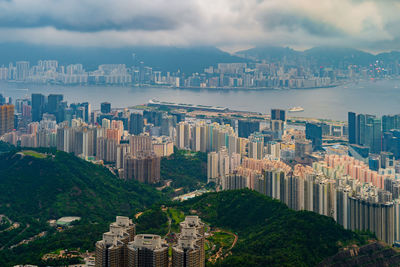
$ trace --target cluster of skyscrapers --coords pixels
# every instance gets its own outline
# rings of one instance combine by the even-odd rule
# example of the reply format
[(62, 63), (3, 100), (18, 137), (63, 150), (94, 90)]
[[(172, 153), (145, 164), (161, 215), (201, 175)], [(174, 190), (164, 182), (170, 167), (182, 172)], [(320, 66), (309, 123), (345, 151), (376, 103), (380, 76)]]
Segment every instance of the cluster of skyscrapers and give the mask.
[[(385, 115), (379, 118), (374, 115), (364, 114), (357, 114), (353, 112), (348, 112), (349, 142), (350, 154), (359, 159), (369, 163), (370, 167), (377, 170), (381, 165), (384, 169), (386, 167), (386, 163), (393, 164), (393, 159), (400, 159), (400, 115)], [(390, 161), (386, 162), (386, 158), (390, 158)]]
[[(177, 267), (200, 267), (205, 266), (205, 249), (204, 245), (205, 239), (204, 235), (205, 231), (204, 223), (196, 216), (187, 216), (184, 221), (180, 223), (181, 232), (177, 236), (176, 240), (170, 245), (158, 235), (148, 234), (136, 234), (135, 224), (128, 217), (116, 216), (116, 222), (110, 224), (110, 228), (109, 232), (104, 233), (102, 239), (96, 243), (96, 254), (95, 267), (140, 267), (144, 266), (155, 267), (166, 267), (170, 266)], [(169, 254), (170, 247), (172, 251), (171, 258)]]
[(280, 161), (275, 161), (266, 159), (260, 160), (245, 158), (240, 166), (231, 173), (221, 178), (222, 190), (231, 190), (245, 188), (249, 188), (281, 201), (288, 205), (288, 207), (297, 210), (309, 210), (333, 218), (347, 229), (356, 230), (368, 230), (374, 232), (379, 239), (391, 244), (396, 240), (400, 239), (399, 211), (400, 197), (399, 193), (400, 183), (396, 174), (380, 173), (370, 170), (366, 164), (348, 156), (327, 155), (323, 161), (315, 162), (312, 167), (298, 164), (292, 167)]

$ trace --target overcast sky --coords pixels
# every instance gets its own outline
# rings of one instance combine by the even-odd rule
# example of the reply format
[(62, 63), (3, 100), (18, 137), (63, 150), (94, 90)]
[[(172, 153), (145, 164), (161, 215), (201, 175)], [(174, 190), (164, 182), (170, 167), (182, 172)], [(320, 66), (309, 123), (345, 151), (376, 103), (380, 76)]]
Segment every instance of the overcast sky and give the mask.
[(45, 44), (59, 44), (83, 46), (103, 46), (114, 47), (132, 45), (171, 45), (175, 46), (208, 45), (220, 47), (230, 51), (260, 45), (271, 45), (288, 46), (302, 49), (320, 45), (337, 45), (358, 48), (371, 51), (400, 50), (400, 0), (0, 0), (0, 42), (17, 41)]

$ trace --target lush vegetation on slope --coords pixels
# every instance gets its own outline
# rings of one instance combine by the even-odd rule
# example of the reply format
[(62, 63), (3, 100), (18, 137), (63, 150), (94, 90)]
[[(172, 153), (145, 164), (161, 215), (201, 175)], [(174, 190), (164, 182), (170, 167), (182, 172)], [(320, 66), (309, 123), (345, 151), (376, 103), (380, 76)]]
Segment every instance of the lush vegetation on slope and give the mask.
[[(0, 266), (5, 266), (24, 263), (40, 264), (40, 257), (44, 254), (58, 249), (77, 248), (93, 250), (95, 241), (99, 240), (103, 232), (107, 230), (109, 222), (113, 221), (116, 215), (132, 216), (136, 211), (149, 207), (156, 202), (164, 200), (163, 195), (152, 187), (133, 181), (124, 181), (117, 178), (104, 167), (92, 164), (66, 153), (43, 149), (36, 149), (37, 153), (49, 153), (45, 158), (30, 156), (31, 153), (11, 152), (0, 155), (0, 214), (6, 214), (12, 221), (22, 223), (19, 228), (10, 232), (1, 232), (0, 236)], [(82, 221), (72, 228), (62, 232), (57, 232), (46, 223), (48, 219), (57, 219), (63, 216), (82, 216)], [(13, 249), (7, 249), (12, 245), (44, 231), (48, 231), (45, 237)], [(6, 246), (1, 250), (2, 245)]]
[(202, 183), (204, 185), (207, 181), (207, 154), (200, 152), (192, 152), (184, 150), (175, 150), (175, 153), (168, 157), (162, 158), (161, 163), (161, 176), (163, 180), (172, 180), (172, 187), (177, 188), (183, 187), (187, 191), (191, 191), (199, 188)]
[(139, 234), (149, 233), (163, 236), (164, 235), (168, 232), (168, 218), (166, 214), (159, 208), (155, 208), (144, 211), (135, 221), (136, 227), (136, 232)]
[(104, 167), (95, 165), (63, 152), (56, 152), (55, 154), (43, 159), (19, 153), (4, 154), (0, 158), (0, 204), (0, 214), (4, 214), (17, 219), (21, 217), (31, 217), (47, 219), (54, 219), (67, 215), (81, 216), (93, 220), (110, 220), (117, 214), (132, 214), (135, 210), (148, 206), (161, 199), (161, 195), (152, 188), (134, 181), (126, 182), (117, 178)]
[(250, 190), (242, 190), (238, 191), (227, 191), (216, 193), (211, 193), (183, 202), (180, 208), (186, 212), (198, 214), (201, 218), (212, 226), (228, 229), (238, 234), (239, 238), (238, 244), (232, 250), (233, 254), (222, 261), (217, 262), (216, 266), (314, 266), (327, 257), (336, 254), (339, 248), (345, 244), (352, 243), (364, 244), (367, 238), (346, 229), (334, 222), (332, 218), (305, 211), (294, 211), (287, 208), (287, 206), (277, 201)]

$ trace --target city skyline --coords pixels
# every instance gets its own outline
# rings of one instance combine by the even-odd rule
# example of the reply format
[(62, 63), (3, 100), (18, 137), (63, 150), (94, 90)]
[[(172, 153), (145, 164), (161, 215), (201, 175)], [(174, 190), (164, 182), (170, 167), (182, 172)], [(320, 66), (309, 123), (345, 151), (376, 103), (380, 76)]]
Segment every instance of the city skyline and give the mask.
[(400, 30), (400, 0), (36, 0), (0, 0), (0, 165), (0, 266), (170, 267), (241, 266), (400, 266)]

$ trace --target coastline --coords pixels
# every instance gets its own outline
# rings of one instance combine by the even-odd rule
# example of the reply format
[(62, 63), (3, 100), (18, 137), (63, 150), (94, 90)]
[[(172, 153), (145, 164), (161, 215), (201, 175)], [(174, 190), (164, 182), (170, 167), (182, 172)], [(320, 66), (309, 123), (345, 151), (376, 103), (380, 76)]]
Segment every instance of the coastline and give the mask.
[(88, 87), (110, 87), (139, 88), (154, 88), (165, 89), (188, 90), (199, 90), (222, 91), (260, 91), (283, 90), (308, 90), (326, 88), (333, 88), (347, 84), (353, 81), (348, 81), (341, 83), (315, 87), (180, 87), (163, 85), (149, 84), (86, 84), (88, 83), (76, 84), (48, 83), (23, 82), (17, 81), (0, 81), (0, 84), (3, 83), (20, 86), (28, 86), (32, 85), (37, 86), (50, 86), (73, 87), (77, 86)]

